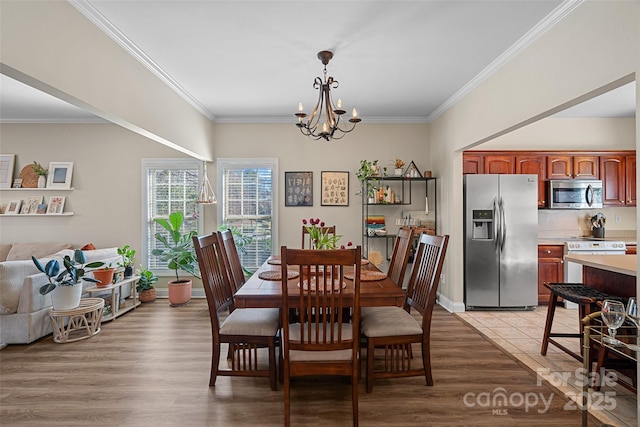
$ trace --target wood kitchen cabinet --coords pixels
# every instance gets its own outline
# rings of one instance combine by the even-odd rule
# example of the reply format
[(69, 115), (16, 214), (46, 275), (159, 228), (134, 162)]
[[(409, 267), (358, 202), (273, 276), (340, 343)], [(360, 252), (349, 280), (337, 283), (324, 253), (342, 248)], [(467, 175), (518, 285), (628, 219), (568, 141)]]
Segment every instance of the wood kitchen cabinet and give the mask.
[(484, 174), (484, 156), (472, 154), (464, 153), (463, 156), (463, 175), (470, 174)]
[(636, 191), (636, 155), (627, 155), (625, 158), (625, 184), (626, 206), (636, 206), (636, 200), (637, 196)]
[(637, 254), (637, 245), (627, 244), (626, 247), (626, 254)]
[(545, 282), (564, 282), (564, 265), (563, 261), (564, 245), (538, 245), (538, 305), (547, 305), (550, 297), (550, 291), (542, 284)]
[(546, 207), (546, 194), (547, 190), (546, 179), (546, 156), (542, 155), (515, 155), (515, 174), (534, 174), (538, 175), (538, 207), (542, 208)]
[(515, 155), (510, 155), (493, 154), (489, 155), (484, 155), (484, 174), (515, 174)]
[(551, 154), (547, 156), (547, 179), (599, 179), (599, 164), (597, 155)]
[(626, 174), (625, 176), (626, 160), (624, 155), (601, 155), (599, 159), (600, 178), (603, 184), (603, 206), (623, 206), (626, 204), (625, 189)]

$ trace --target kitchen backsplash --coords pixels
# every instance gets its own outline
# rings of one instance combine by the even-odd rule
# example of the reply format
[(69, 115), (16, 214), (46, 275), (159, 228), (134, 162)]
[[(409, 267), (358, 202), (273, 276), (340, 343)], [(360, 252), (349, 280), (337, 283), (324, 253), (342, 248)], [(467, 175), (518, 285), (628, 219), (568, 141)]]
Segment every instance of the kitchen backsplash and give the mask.
[[(591, 230), (588, 219), (602, 211), (606, 218), (605, 230), (608, 237), (614, 237), (618, 234), (621, 235), (636, 234), (636, 208), (632, 207), (613, 208), (609, 207), (608, 208), (589, 210), (558, 210), (542, 209), (538, 210), (538, 238), (564, 238), (585, 236), (591, 234)], [(619, 216), (619, 222), (616, 222), (616, 216)]]

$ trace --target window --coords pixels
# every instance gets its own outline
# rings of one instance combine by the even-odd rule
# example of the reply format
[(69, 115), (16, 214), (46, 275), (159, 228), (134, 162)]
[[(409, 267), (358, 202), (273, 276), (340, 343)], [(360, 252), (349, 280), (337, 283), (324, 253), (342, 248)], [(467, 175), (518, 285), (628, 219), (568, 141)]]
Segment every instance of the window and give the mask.
[(169, 234), (155, 222), (157, 218), (168, 218), (171, 213), (178, 211), (182, 212), (185, 218), (183, 230), (196, 230), (198, 234), (202, 234), (203, 227), (200, 213), (202, 208), (196, 202), (202, 170), (201, 162), (194, 159), (143, 159), (143, 226), (142, 259), (148, 268), (159, 275), (170, 275), (174, 272), (167, 269), (167, 263), (161, 261), (156, 257), (151, 255), (151, 251), (157, 247), (159, 242), (155, 238), (156, 233)]
[(255, 271), (272, 253), (272, 248), (277, 242), (273, 236), (277, 236), (276, 223), (276, 205), (273, 200), (277, 200), (277, 159), (218, 159), (217, 163), (218, 201), (218, 218), (219, 224), (234, 228), (243, 235), (251, 238), (251, 243), (239, 251), (241, 263), (246, 270)]

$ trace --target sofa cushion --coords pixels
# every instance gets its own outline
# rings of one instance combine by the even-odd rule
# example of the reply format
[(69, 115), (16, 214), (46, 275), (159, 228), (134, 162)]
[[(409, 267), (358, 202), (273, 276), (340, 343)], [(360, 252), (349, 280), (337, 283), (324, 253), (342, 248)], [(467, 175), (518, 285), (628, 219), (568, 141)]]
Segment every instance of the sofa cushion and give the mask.
[(8, 254), (12, 246), (11, 244), (0, 244), (0, 261), (5, 261)]
[(32, 255), (39, 259), (56, 253), (64, 249), (71, 249), (72, 245), (67, 243), (55, 242), (27, 242), (25, 243), (14, 243), (7, 255), (6, 261), (29, 260), (30, 262)]

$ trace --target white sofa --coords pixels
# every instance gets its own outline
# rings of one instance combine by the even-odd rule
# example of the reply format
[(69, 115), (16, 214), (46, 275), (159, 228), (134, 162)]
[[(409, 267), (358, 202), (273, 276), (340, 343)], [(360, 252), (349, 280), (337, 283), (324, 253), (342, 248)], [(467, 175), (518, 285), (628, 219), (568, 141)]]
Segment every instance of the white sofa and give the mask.
[[(44, 264), (51, 258), (57, 259), (62, 263), (62, 258), (66, 255), (73, 256), (73, 250), (69, 244), (51, 242), (49, 243), (16, 243), (12, 245), (0, 244), (0, 345), (15, 344), (26, 344), (52, 333), (51, 323), (48, 314), (52, 304), (50, 294), (41, 296), (38, 289), (48, 281), (45, 274), (38, 271), (31, 259), (32, 254)], [(99, 261), (116, 264), (121, 259), (115, 247), (111, 248), (84, 251), (88, 262)], [(83, 282), (84, 288), (94, 285), (89, 282)]]

